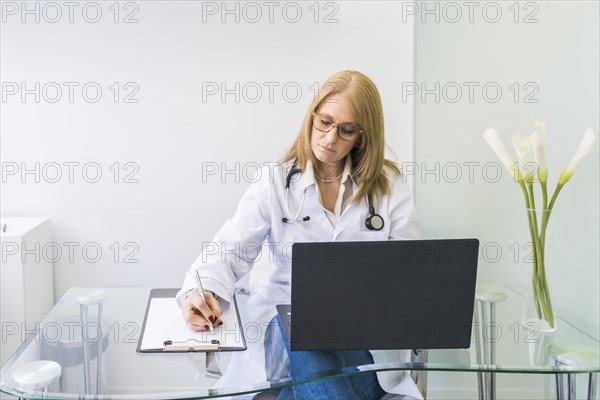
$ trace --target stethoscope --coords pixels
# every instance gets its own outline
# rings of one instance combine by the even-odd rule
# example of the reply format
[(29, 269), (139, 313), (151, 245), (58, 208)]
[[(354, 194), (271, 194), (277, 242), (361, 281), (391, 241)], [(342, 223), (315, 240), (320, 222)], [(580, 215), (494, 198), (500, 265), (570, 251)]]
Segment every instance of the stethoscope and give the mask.
[[(300, 167), (291, 169), (286, 178), (285, 191), (286, 189), (286, 206), (288, 215), (290, 218), (283, 217), (282, 220), (284, 223), (305, 222), (310, 220), (310, 216), (306, 216), (300, 219), (299, 219), (306, 197), (306, 189), (304, 191), (298, 211), (293, 218), (290, 210), (289, 201), (289, 189), (292, 176), (297, 173), (301, 173)], [(375, 213), (375, 210), (372, 204), (370, 196), (367, 196), (369, 211), (369, 216), (365, 221), (366, 228), (373, 231), (380, 231), (384, 226), (384, 220), (380, 215)]]

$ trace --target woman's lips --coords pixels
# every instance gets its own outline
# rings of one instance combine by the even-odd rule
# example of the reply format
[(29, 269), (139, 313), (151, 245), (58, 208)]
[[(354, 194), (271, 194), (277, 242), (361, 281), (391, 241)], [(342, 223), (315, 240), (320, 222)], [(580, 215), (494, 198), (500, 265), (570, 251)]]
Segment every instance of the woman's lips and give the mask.
[(335, 151), (335, 150), (325, 147), (321, 145), (320, 146), (322, 150), (323, 151), (329, 153), (334, 153)]

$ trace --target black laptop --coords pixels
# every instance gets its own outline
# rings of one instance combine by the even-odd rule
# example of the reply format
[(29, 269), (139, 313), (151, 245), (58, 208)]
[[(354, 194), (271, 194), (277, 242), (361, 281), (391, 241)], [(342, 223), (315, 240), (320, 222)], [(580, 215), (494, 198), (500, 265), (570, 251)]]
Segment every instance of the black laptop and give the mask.
[(479, 243), (478, 239), (449, 239), (445, 240), (416, 240), (396, 241), (295, 243), (292, 248), (292, 282), (291, 305), (278, 305), (277, 309), (283, 329), (292, 350), (415, 349), (470, 348)]

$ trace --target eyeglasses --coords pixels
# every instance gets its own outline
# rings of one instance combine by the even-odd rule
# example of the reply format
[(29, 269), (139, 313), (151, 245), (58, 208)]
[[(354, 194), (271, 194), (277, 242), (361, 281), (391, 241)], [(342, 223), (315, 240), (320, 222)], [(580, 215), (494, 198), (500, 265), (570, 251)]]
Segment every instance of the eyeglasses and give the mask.
[(318, 130), (324, 132), (328, 132), (335, 127), (337, 127), (337, 134), (339, 138), (343, 140), (350, 141), (354, 140), (357, 136), (363, 133), (361, 129), (358, 125), (351, 123), (343, 123), (339, 124), (332, 121), (331, 117), (320, 113), (313, 112), (313, 126)]

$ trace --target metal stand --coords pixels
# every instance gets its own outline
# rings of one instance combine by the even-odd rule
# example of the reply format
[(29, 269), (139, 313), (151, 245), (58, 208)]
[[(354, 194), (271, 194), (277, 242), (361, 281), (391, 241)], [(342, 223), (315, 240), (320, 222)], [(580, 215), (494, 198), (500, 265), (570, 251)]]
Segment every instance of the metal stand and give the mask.
[[(412, 370), (411, 373), (411, 377), (415, 383), (423, 398), (427, 398), (427, 371), (421, 370)], [(419, 349), (411, 351), (411, 364), (419, 363), (423, 364), (428, 362), (428, 350)]]
[[(557, 344), (550, 347), (550, 356), (554, 361), (556, 367), (567, 366), (572, 366), (583, 367), (586, 365), (592, 365), (596, 364), (599, 356), (597, 350), (586, 346), (574, 344)], [(598, 373), (589, 373), (587, 399), (595, 399), (598, 377)], [(567, 374), (568, 400), (576, 399), (576, 374)], [(563, 374), (555, 374), (557, 400), (564, 400), (564, 395)]]
[(219, 366), (218, 354), (214, 352), (207, 352), (205, 361), (206, 373), (206, 377), (219, 378), (223, 375)]
[[(475, 336), (477, 364), (494, 365), (496, 361), (495, 345), (496, 329), (496, 321), (495, 304), (506, 300), (506, 294), (492, 288), (481, 287), (476, 290), (475, 296), (474, 315), (474, 327), (473, 331)], [(479, 398), (483, 400), (494, 400), (496, 396), (495, 378), (495, 374), (490, 372), (484, 373), (478, 371), (478, 386)], [(494, 334), (487, 338), (486, 333), (494, 330)]]
[(90, 346), (92, 341), (87, 336), (89, 326), (88, 315), (88, 306), (98, 306), (97, 325), (97, 334), (94, 341), (97, 343), (96, 372), (96, 382), (95, 393), (100, 395), (102, 384), (101, 374), (102, 368), (103, 341), (102, 322), (102, 311), (103, 303), (107, 297), (107, 292), (99, 290), (94, 293), (86, 296), (75, 299), (80, 306), (81, 329), (82, 341), (84, 373), (85, 393), (92, 393), (92, 383), (90, 373), (91, 368), (90, 361)]

